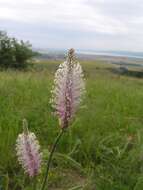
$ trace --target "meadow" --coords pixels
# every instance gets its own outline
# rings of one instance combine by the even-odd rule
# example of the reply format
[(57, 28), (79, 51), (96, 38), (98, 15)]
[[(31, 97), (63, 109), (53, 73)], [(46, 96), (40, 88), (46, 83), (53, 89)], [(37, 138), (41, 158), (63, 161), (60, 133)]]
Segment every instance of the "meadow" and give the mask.
[[(113, 66), (100, 61), (82, 61), (81, 63), (83, 68), (86, 82), (86, 94), (82, 105), (73, 123), (61, 140), (56, 151), (50, 172), (49, 190), (139, 190), (143, 189), (143, 101), (143, 80), (126, 76), (120, 76), (111, 72), (110, 69)], [(52, 113), (52, 109), (49, 102), (51, 95), (50, 91), (53, 83), (54, 74), (60, 62), (58, 61), (43, 61), (34, 65), (33, 67), (26, 71), (19, 71), (9, 70), (0, 72), (0, 190), (32, 190), (29, 179), (24, 174), (17, 160), (15, 149), (15, 142), (18, 134), (22, 132), (22, 122), (23, 118), (27, 118), (29, 125), (29, 129), (35, 133), (39, 140), (44, 154), (44, 158), (48, 157), (51, 146), (59, 130), (57, 118)], [(40, 184), (41, 173), (38, 183)], [(44, 162), (43, 164), (43, 173), (44, 171)]]

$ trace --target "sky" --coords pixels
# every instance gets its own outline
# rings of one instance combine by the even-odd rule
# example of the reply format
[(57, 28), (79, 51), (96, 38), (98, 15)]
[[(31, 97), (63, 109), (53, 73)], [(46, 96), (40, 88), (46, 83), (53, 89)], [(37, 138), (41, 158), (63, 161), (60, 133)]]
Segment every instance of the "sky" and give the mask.
[(28, 40), (32, 43), (33, 47), (40, 48), (50, 48), (67, 49), (72, 47), (76, 49), (101, 50), (108, 50), (139, 51), (143, 51), (143, 0), (0, 0), (0, 30), (6, 30), (9, 35), (19, 39)]

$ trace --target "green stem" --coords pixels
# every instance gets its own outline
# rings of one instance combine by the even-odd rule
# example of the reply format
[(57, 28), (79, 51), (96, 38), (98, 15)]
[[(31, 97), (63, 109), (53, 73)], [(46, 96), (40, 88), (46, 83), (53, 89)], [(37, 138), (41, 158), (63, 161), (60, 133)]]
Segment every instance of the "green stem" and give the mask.
[(37, 178), (36, 176), (33, 180), (33, 190), (36, 190), (37, 184)]
[(46, 183), (48, 180), (48, 176), (51, 163), (52, 159), (54, 153), (58, 143), (60, 139), (64, 132), (64, 129), (62, 129), (58, 135), (52, 147), (51, 154), (50, 152), (49, 158), (47, 163), (47, 167), (45, 176), (43, 182), (41, 190), (44, 190), (45, 188)]

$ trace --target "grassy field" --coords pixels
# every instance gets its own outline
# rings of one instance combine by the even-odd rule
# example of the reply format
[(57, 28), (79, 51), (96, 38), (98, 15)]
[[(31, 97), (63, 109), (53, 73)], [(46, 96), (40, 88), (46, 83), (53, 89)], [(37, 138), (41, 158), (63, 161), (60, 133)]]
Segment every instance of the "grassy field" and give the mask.
[[(112, 66), (101, 62), (85, 62), (80, 63), (82, 64), (86, 80), (86, 96), (74, 122), (62, 139), (57, 149), (50, 174), (50, 181), (48, 190), (139, 190), (143, 189), (143, 80), (130, 77), (114, 75), (108, 68)], [(32, 190), (29, 179), (24, 175), (23, 171), (19, 165), (15, 153), (15, 143), (17, 136), (22, 130), (22, 122), (23, 118), (27, 119), (29, 123), (29, 129), (35, 133), (40, 141), (41, 147), (44, 153), (44, 158), (47, 158), (50, 149), (54, 139), (59, 131), (57, 119), (51, 114), (52, 110), (49, 103), (51, 87), (53, 83), (54, 73), (59, 63), (51, 61), (38, 63), (31, 69), (25, 72), (19, 71), (6, 71), (0, 72), (0, 190)], [(42, 176), (42, 172), (38, 179), (40, 180)], [(44, 171), (44, 162), (43, 164), (43, 173)]]

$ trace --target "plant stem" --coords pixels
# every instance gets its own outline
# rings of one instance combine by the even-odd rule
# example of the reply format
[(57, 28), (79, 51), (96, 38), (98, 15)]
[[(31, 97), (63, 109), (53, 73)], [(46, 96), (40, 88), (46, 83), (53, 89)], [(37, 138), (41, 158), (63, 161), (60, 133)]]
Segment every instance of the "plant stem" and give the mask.
[(33, 190), (36, 190), (37, 184), (37, 178), (36, 176), (33, 180)]
[(55, 151), (57, 145), (60, 139), (64, 132), (64, 129), (62, 129), (55, 140), (55, 141), (52, 147), (51, 152), (49, 156), (49, 158), (47, 162), (47, 167), (45, 176), (43, 182), (41, 190), (44, 190), (45, 188), (46, 183), (48, 180), (48, 176), (51, 163), (53, 155)]

